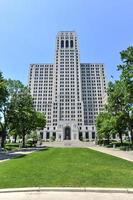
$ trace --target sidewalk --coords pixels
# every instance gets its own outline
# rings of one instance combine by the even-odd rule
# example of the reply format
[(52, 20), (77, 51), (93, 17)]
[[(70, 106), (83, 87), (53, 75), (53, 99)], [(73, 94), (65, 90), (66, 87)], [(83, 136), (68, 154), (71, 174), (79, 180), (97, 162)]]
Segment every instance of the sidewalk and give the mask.
[(106, 188), (100, 190), (100, 188), (76, 188), (78, 189), (73, 188), (67, 189), (69, 188), (50, 188), (40, 188), (41, 189), (35, 188), (28, 188), (26, 189), (23, 188), (19, 189), (6, 189), (5, 191), (0, 190), (0, 199), (5, 200), (15, 200), (13, 199), (22, 200), (47, 200), (98, 200), (96, 199), (101, 200), (132, 200), (133, 198), (133, 190), (131, 189), (110, 189)]
[(30, 151), (22, 151), (8, 152), (0, 152), (0, 162), (3, 162), (13, 158), (16, 157), (29, 154), (35, 151), (36, 150), (32, 150)]
[(90, 147), (87, 148), (89, 148), (93, 150), (94, 150), (104, 153), (114, 156), (121, 158), (126, 160), (131, 161), (133, 162), (133, 151), (123, 151), (116, 148), (110, 148), (98, 146), (94, 146)]

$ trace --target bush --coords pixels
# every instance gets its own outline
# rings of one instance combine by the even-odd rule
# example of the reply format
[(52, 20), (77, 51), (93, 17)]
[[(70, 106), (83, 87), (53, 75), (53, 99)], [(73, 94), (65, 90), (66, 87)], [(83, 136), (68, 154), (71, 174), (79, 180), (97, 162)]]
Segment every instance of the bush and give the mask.
[(27, 145), (31, 147), (34, 146), (36, 146), (37, 140), (29, 139), (27, 141)]
[(108, 148), (112, 148), (113, 146), (113, 144), (109, 144), (105, 146)]
[(106, 146), (109, 145), (109, 141), (106, 139), (101, 139), (97, 141), (97, 144), (101, 146), (102, 145)]
[(130, 149), (126, 146), (122, 146), (121, 145), (120, 150), (127, 151)]
[(116, 148), (121, 146), (121, 143), (119, 142), (112, 142), (112, 145), (115, 145)]
[(83, 141), (83, 136), (80, 136), (79, 139), (81, 141)]
[(87, 139), (84, 141), (88, 142), (91, 140)]
[(51, 136), (50, 139), (51, 142), (55, 141), (56, 137), (55, 139), (55, 136)]
[(18, 143), (9, 143), (5, 144), (5, 149), (8, 150), (16, 150), (20, 148), (20, 144)]

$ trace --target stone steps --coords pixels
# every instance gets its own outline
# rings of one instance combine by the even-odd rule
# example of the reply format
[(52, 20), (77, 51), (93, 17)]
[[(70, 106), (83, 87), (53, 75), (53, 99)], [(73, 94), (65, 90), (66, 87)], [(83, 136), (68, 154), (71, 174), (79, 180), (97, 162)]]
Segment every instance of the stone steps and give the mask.
[(43, 144), (41, 145), (52, 147), (90, 147), (88, 146), (92, 147), (90, 146), (95, 146), (94, 142), (87, 142), (77, 141), (63, 140), (65, 141), (57, 142), (58, 141), (50, 142), (43, 142)]

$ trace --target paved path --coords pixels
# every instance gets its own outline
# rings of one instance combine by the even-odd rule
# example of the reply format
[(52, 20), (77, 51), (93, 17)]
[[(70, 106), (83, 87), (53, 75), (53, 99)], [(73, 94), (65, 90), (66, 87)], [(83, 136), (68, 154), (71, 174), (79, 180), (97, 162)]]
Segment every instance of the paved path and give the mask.
[(133, 200), (133, 194), (129, 193), (106, 193), (88, 192), (17, 192), (13, 193), (0, 193), (0, 199), (3, 200), (38, 200), (38, 199), (41, 200)]
[(15, 157), (16, 157), (29, 154), (35, 151), (33, 150), (34, 151), (30, 150), (32, 151), (23, 151), (9, 152), (10, 153), (6, 152), (0, 152), (0, 162), (6, 161)]
[(113, 148), (109, 148), (97, 146), (91, 146), (93, 147), (88, 147), (88, 148), (98, 151), (112, 155), (126, 160), (131, 161), (133, 162), (133, 151), (122, 151), (118, 149), (114, 148), (113, 150)]
[(47, 147), (64, 147), (62, 148), (67, 147), (69, 148), (70, 147), (76, 147), (85, 148), (89, 146), (92, 147), (90, 146), (95, 146), (95, 143), (93, 142), (87, 142), (77, 141), (65, 140), (63, 141), (59, 142), (61, 141), (47, 142), (43, 142), (43, 145)]

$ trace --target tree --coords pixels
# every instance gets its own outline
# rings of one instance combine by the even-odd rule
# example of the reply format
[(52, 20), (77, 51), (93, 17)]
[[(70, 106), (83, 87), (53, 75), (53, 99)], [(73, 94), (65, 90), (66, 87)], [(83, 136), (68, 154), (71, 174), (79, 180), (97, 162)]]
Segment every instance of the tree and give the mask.
[(21, 137), (22, 135), (23, 147), (25, 147), (25, 138), (26, 134), (30, 134), (31, 131), (41, 127), (42, 128), (44, 127), (46, 123), (46, 119), (44, 114), (36, 112), (33, 106), (33, 100), (27, 88), (24, 88), (22, 91), (12, 96), (10, 105), (10, 109), (8, 113), (10, 126), (17, 130), (17, 134), (18, 132)]
[(17, 137), (19, 134), (15, 128), (13, 128), (15, 129), (11, 128), (11, 126), (7, 126), (10, 127), (8, 134), (8, 136), (12, 136), (14, 140), (14, 143), (16, 143)]
[(23, 140), (23, 146), (25, 146), (25, 135), (30, 133), (31, 130), (34, 130), (38, 128), (42, 128), (44, 127), (46, 123), (46, 119), (44, 114), (42, 113), (36, 112), (33, 106), (33, 100), (30, 94), (29, 89), (22, 84), (19, 80), (13, 80), (9, 79), (8, 81), (4, 79), (1, 72), (0, 73), (0, 127), (2, 139), (1, 144), (2, 147), (4, 147), (4, 143), (6, 138), (7, 130), (8, 129), (15, 134), (15, 141), (17, 136), (18, 135), (22, 136)]
[(126, 104), (124, 100), (125, 86), (124, 82), (122, 81), (115, 81), (115, 83), (110, 82), (108, 86), (108, 97), (107, 110), (114, 119), (114, 128), (119, 135), (120, 141), (121, 139), (121, 144), (123, 144), (122, 136), (126, 133), (127, 122), (126, 121), (126, 114), (125, 112)]
[(128, 128), (130, 132), (132, 144), (133, 146), (133, 46), (131, 46), (121, 52), (120, 51), (121, 57), (121, 61), (122, 59), (123, 64), (117, 66), (118, 70), (122, 71), (121, 72), (120, 80), (123, 84), (125, 89), (124, 90), (123, 92), (124, 96), (124, 101), (126, 106), (125, 107), (125, 117), (128, 127)]
[(105, 139), (107, 140), (107, 144), (109, 144), (111, 136), (115, 134), (116, 133), (115, 126), (115, 121), (114, 117), (110, 115), (106, 110), (105, 112), (101, 112), (98, 116), (96, 121), (96, 125), (98, 138), (99, 140), (103, 140)]
[(1, 72), (0, 73), (0, 118), (1, 134), (2, 139), (1, 142), (1, 147), (4, 147), (4, 144), (6, 136), (7, 122), (7, 116), (8, 104), (9, 106), (8, 101), (8, 96), (7, 85), (6, 85), (7, 83), (3, 76)]
[(34, 125), (35, 123), (35, 128), (39, 129), (43, 129), (46, 124), (46, 117), (44, 113), (38, 112), (36, 110), (35, 115), (35, 120)]
[(25, 135), (30, 133), (28, 132), (32, 129), (33, 123), (32, 123), (34, 115), (34, 110), (32, 102), (32, 99), (27, 89), (25, 88), (26, 89), (17, 94), (13, 95), (12, 99), (11, 100), (10, 109), (8, 113), (10, 126), (16, 129), (17, 133), (18, 133), (22, 136), (23, 142), (23, 146), (25, 146)]
[(37, 131), (30, 131), (32, 132), (28, 135), (26, 135), (26, 139), (27, 143), (31, 146), (36, 144), (38, 140), (38, 136)]
[[(9, 120), (10, 116), (9, 113), (13, 113), (13, 110), (14, 108), (12, 103), (14, 100), (14, 105), (17, 98), (17, 95), (21, 93), (23, 93), (24, 90), (27, 90), (27, 87), (22, 84), (19, 80), (14, 80), (8, 79), (7, 82), (7, 88), (9, 96), (9, 106), (10, 104), (9, 109), (11, 110), (8, 110), (7, 121), (8, 119), (8, 127), (10, 131), (10, 134), (14, 136), (14, 142), (16, 142), (17, 137), (19, 134), (19, 129), (18, 131), (15, 123), (10, 123), (10, 118)], [(10, 105), (11, 103), (12, 105)]]
[(121, 71), (120, 80), (118, 80), (113, 83), (114, 82), (109, 82), (107, 91), (108, 95), (107, 105), (106, 108), (105, 113), (99, 115), (97, 119), (97, 127), (99, 134), (106, 136), (105, 135), (106, 131), (110, 132), (111, 130), (110, 121), (113, 125), (112, 130), (119, 134), (120, 140), (121, 140), (121, 144), (123, 143), (122, 138), (123, 134), (127, 134), (127, 127), (129, 131), (130, 131), (132, 143), (133, 145), (133, 46), (129, 47), (125, 50), (121, 52), (120, 51), (121, 57), (121, 59), (123, 63), (124, 64), (118, 65), (117, 69)]
[(8, 92), (10, 96), (10, 98), (11, 98), (19, 93), (20, 93), (27, 88), (26, 86), (22, 84), (19, 80), (15, 80), (9, 79), (7, 81), (7, 86)]

